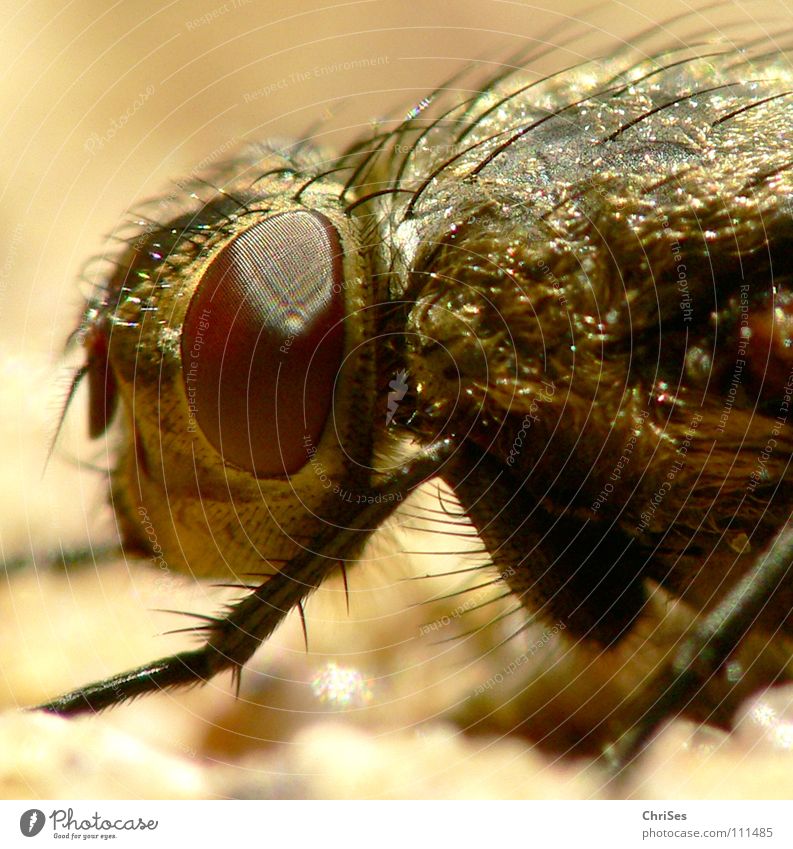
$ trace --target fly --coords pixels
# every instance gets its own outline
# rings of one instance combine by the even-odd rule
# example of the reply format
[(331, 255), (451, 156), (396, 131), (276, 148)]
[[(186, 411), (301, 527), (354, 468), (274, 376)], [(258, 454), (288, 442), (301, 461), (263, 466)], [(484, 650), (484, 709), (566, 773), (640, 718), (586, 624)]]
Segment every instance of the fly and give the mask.
[(793, 583), (786, 576), (793, 554), (791, 469), (793, 381), (791, 78), (782, 55), (726, 50), (672, 52), (633, 64), (624, 58), (586, 64), (538, 81), (521, 69), (491, 80), (464, 103), (450, 102), (439, 88), (393, 130), (363, 140), (330, 162), (307, 143), (254, 149), (188, 186), (161, 221), (144, 221), (107, 282), (88, 304), (78, 333), (86, 358), (74, 381), (88, 383), (91, 435), (98, 438), (117, 417), (124, 435), (109, 485), (126, 548), (146, 551), (141, 515), (151, 524), (168, 562), (196, 575), (222, 577), (249, 592), (235, 606), (195, 628), (204, 645), (78, 689), (42, 707), (63, 714), (96, 711), (155, 690), (200, 683), (225, 670), (239, 672), (263, 640), (334, 571), (351, 569), (368, 537), (423, 483), (438, 478), (452, 489), (490, 557), (485, 570), (525, 614), (513, 637), (539, 619), (607, 664), (634, 634), (657, 587), (699, 610), (698, 627), (660, 672), (630, 700), (617, 736), (616, 762), (628, 760), (662, 721), (697, 703), (710, 679), (720, 679), (748, 632), (793, 634)]

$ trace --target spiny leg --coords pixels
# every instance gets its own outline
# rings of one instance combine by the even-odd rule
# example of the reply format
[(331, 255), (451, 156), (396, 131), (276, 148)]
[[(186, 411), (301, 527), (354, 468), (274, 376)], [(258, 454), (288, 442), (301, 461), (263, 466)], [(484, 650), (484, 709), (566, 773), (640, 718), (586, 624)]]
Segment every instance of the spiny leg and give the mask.
[(174, 687), (198, 684), (226, 670), (234, 670), (238, 673), (263, 641), (272, 634), (288, 613), (318, 587), (339, 562), (349, 558), (415, 488), (438, 474), (453, 452), (453, 444), (447, 440), (439, 440), (388, 476), (384, 482), (373, 489), (373, 502), (363, 506), (351, 503), (343, 524), (330, 526), (314, 544), (314, 550), (304, 549), (283, 568), (232, 608), (227, 616), (207, 626), (210, 636), (201, 648), (167, 657), (113, 677), (78, 689), (37, 707), (50, 712), (67, 715), (98, 711), (144, 694)]
[(787, 583), (793, 561), (793, 526), (786, 526), (774, 539), (765, 553), (760, 555), (751, 569), (709, 615), (705, 616), (693, 635), (684, 642), (671, 666), (648, 692), (661, 694), (648, 705), (644, 706), (634, 724), (607, 756), (615, 768), (621, 769), (633, 762), (661, 724), (675, 717), (696, 697), (702, 686), (726, 664), (767, 606), (775, 604), (775, 596)]

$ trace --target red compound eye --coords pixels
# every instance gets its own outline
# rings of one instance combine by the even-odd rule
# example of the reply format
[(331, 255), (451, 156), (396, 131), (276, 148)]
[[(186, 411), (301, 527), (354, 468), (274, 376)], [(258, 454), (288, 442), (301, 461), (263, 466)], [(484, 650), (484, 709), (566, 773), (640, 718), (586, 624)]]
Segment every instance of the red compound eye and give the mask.
[(344, 351), (341, 245), (336, 230), (323, 215), (300, 211), (276, 215), (249, 228), (224, 247), (207, 269), (189, 305), (181, 336), (182, 368), (191, 416), (224, 459), (259, 476), (291, 475), (304, 466), (319, 439), (331, 409), (334, 384)]
[(789, 293), (784, 292), (779, 294), (773, 305), (766, 305), (762, 311), (755, 310), (748, 317), (748, 342), (745, 347), (748, 361), (749, 371), (756, 385), (762, 387), (761, 397), (765, 400), (780, 399), (788, 389), (793, 371), (793, 299)]
[(84, 343), (87, 353), (85, 372), (88, 380), (89, 394), (89, 438), (97, 438), (105, 432), (112, 418), (118, 403), (117, 383), (108, 361), (108, 340), (104, 330), (94, 327), (88, 332)]

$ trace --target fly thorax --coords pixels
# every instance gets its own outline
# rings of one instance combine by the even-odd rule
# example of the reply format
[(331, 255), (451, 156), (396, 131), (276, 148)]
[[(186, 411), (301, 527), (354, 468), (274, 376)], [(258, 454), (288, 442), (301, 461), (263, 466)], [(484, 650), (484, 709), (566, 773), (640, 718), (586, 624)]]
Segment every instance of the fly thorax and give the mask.
[(574, 352), (568, 342), (571, 324), (566, 293), (566, 276), (559, 266), (571, 259), (555, 257), (553, 269), (548, 261), (548, 236), (537, 228), (518, 226), (489, 214), (479, 214), (447, 229), (438, 240), (424, 245), (407, 285), (413, 302), (407, 322), (406, 357), (417, 395), (419, 417), (429, 418), (449, 432), (464, 435), (488, 445), (509, 420), (530, 417), (536, 433), (551, 433), (556, 428), (573, 375)]

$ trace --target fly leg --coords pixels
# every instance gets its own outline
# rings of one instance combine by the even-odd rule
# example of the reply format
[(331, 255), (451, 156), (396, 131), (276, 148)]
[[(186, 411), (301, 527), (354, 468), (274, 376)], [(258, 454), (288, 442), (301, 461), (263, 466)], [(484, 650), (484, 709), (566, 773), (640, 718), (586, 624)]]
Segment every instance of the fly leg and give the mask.
[(752, 568), (711, 613), (705, 616), (693, 635), (684, 642), (671, 666), (647, 692), (660, 693), (650, 704), (637, 705), (638, 718), (607, 757), (615, 768), (623, 768), (634, 760), (660, 725), (679, 714), (694, 698), (711, 677), (719, 673), (767, 607), (776, 603), (775, 597), (786, 587), (793, 562), (793, 526), (786, 526), (774, 539), (765, 553), (760, 555)]
[(97, 561), (102, 561), (110, 557), (121, 556), (122, 552), (118, 543), (114, 543), (70, 549), (53, 548), (40, 554), (27, 554), (20, 556), (13, 556), (1, 561), (0, 565), (6, 574), (36, 567), (43, 562), (47, 567), (59, 570), (64, 570), (91, 565), (96, 565)]
[(300, 604), (329, 574), (338, 564), (353, 556), (371, 534), (415, 488), (438, 474), (454, 449), (449, 440), (440, 440), (424, 450), (391, 474), (374, 491), (373, 503), (363, 506), (350, 504), (349, 515), (329, 526), (313, 546), (313, 550), (304, 549), (282, 569), (232, 608), (225, 618), (219, 618), (205, 626), (210, 638), (201, 648), (173, 655), (99, 682), (80, 688), (37, 707), (42, 710), (67, 715), (98, 711), (144, 694), (170, 688), (198, 684), (226, 670), (233, 670), (237, 675), (262, 642), (273, 633), (291, 609)]

